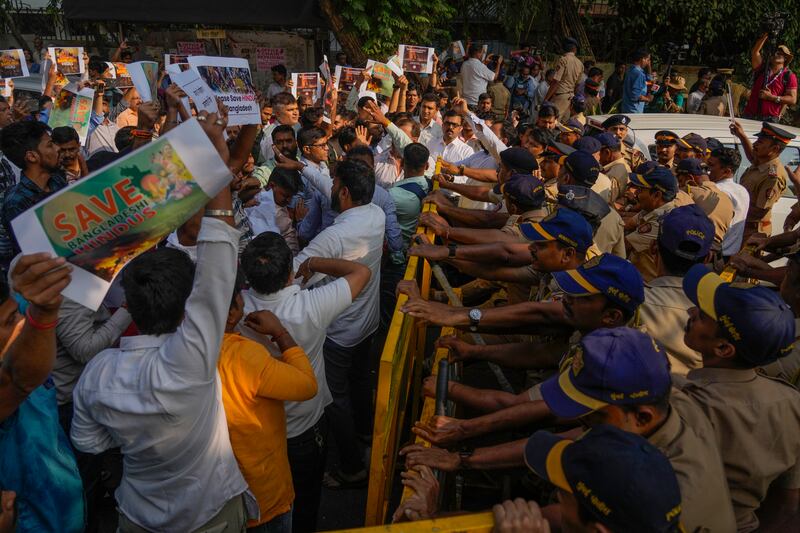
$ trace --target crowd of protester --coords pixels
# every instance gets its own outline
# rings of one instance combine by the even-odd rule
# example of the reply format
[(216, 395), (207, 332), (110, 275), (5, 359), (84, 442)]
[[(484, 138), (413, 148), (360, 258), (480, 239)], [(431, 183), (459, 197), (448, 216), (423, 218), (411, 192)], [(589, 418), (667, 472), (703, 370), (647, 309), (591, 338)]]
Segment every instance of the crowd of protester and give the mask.
[[(447, 386), (460, 417), (435, 416), (412, 429), (431, 445), (403, 447), (404, 481), (415, 493), (393, 512), (395, 521), (437, 517), (440, 488), (434, 470), (509, 470), (546, 481), (548, 498), (495, 502), (496, 529), (503, 531), (790, 531), (800, 524), (800, 349), (795, 343), (800, 305), (800, 203), (793, 208), (782, 229), (772, 229), (772, 208), (789, 186), (799, 191), (800, 171), (782, 166), (779, 155), (794, 136), (773, 122), (783, 106), (795, 104), (797, 77), (782, 74), (792, 55), (786, 46), (762, 62), (758, 43), (752, 55), (757, 77), (745, 114), (765, 120), (754, 141), (733, 121), (731, 127), (749, 161), (739, 182), (734, 179), (743, 157), (715, 139), (663, 130), (655, 135), (656, 159), (651, 161), (630, 142), (630, 112), (719, 112), (725, 73), (705, 72), (685, 99), (685, 80), (674, 75), (653, 85), (647, 51), (638, 51), (605, 81), (601, 69), (577, 59), (578, 43), (570, 38), (551, 68), (525, 48), (507, 60), (468, 43), (464, 59), (438, 58), (432, 76), (398, 76), (390, 99), (359, 92), (371, 75), (364, 69), (350, 92), (337, 94), (330, 123), (323, 121), (322, 103), (293, 97), (286, 67), (272, 67), (273, 81), (260, 96), (262, 124), (227, 127), (227, 111), (192, 113), (230, 169), (233, 181), (161, 244), (127, 264), (97, 312), (62, 296), (74, 267), (45, 254), (22, 255), (10, 221), (42, 200), (191, 119), (180, 89), (162, 78), (160, 102), (143, 103), (135, 89), (105, 89), (102, 58), (91, 56), (82, 86), (96, 90), (90, 132), (83, 147), (74, 129), (47, 127), (54, 75), (37, 102), (0, 99), (0, 266), (0, 345), (0, 531), (316, 531), (323, 486), (334, 491), (367, 486), (376, 362), (400, 292), (409, 296), (401, 311), (432, 326), (453, 326), (460, 333), (436, 341), (468, 369), (494, 363), (516, 383), (510, 391), (464, 380)], [(424, 300), (415, 282), (402, 279), (410, 255), (437, 261), (461, 291), (464, 307), (451, 306), (440, 289)], [(587, 123), (587, 116), (611, 111), (602, 124)], [(435, 377), (423, 382), (424, 394), (435, 396)], [(124, 45), (113, 59), (132, 60)], [(416, 233), (419, 226), (432, 230), (433, 240)]]

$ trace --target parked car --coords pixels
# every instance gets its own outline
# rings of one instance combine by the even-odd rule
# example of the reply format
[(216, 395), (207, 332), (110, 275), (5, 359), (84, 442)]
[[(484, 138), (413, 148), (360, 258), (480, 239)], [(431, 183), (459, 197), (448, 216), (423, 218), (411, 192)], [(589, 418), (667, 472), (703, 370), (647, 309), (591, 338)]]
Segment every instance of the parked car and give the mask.
[[(649, 159), (655, 159), (655, 145), (654, 136), (657, 131), (669, 130), (681, 136), (694, 132), (705, 138), (714, 137), (727, 147), (736, 147), (742, 155), (742, 163), (735, 176), (737, 182), (750, 164), (738, 139), (731, 134), (729, 127), (730, 121), (728, 117), (688, 114), (646, 114), (628, 114), (631, 120), (630, 125), (629, 140), (641, 149), (646, 148), (645, 156)], [(772, 211), (772, 221), (773, 233), (782, 233), (785, 219), (797, 199), (797, 194), (791, 181)], [(780, 158), (783, 164), (794, 170), (800, 163), (800, 128), (780, 126), (796, 136), (783, 151)], [(749, 137), (754, 138), (761, 129), (763, 123), (753, 120), (737, 118)], [(590, 122), (598, 125), (611, 115), (588, 116)]]

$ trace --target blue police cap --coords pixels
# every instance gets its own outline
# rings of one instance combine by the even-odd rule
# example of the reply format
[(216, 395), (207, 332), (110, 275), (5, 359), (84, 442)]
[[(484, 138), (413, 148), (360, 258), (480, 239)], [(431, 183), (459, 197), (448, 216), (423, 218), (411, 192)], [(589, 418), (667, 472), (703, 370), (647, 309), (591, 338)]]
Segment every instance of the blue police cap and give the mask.
[(538, 164), (535, 157), (525, 148), (517, 147), (512, 147), (500, 152), (500, 159), (505, 165), (513, 171), (528, 173), (532, 172), (538, 168)]
[(601, 125), (605, 129), (618, 125), (623, 125), (628, 126), (631, 120), (628, 116), (620, 114), (616, 114), (606, 119)]
[(591, 153), (578, 150), (565, 157), (562, 164), (579, 183), (589, 185), (593, 185), (596, 181), (601, 171), (601, 167), (599, 163)]
[(628, 261), (613, 254), (606, 253), (594, 257), (575, 269), (552, 273), (556, 283), (567, 294), (578, 297), (596, 294), (601, 294), (624, 309), (632, 313), (644, 302), (644, 282), (641, 275), (633, 264)]
[(682, 530), (679, 522), (681, 513), (681, 495), (676, 475), (668, 458), (641, 436), (607, 425), (597, 425), (572, 442), (547, 431), (536, 431), (526, 443), (524, 455), (526, 463), (533, 472), (563, 490), (573, 494), (581, 509), (586, 511), (593, 519), (613, 531), (668, 533)]
[(587, 136), (579, 139), (574, 142), (572, 146), (577, 150), (586, 152), (592, 154), (599, 152), (602, 147), (601, 143), (600, 143), (596, 137)]
[(658, 241), (664, 248), (679, 257), (695, 261), (707, 256), (714, 242), (715, 230), (713, 223), (702, 209), (696, 203), (674, 208), (660, 219)]
[(506, 182), (501, 185), (495, 185), (494, 190), (495, 194), (507, 194), (514, 203), (524, 207), (533, 209), (541, 207), (545, 199), (545, 190), (543, 180), (530, 174), (513, 174)]
[(699, 159), (695, 158), (685, 158), (679, 162), (676, 169), (676, 173), (687, 173), (691, 175), (696, 176), (705, 174), (705, 173), (702, 167), (702, 163)]
[(520, 225), (520, 229), (525, 237), (531, 241), (558, 241), (581, 252), (585, 252), (592, 245), (593, 233), (589, 222), (578, 213), (562, 206), (539, 222), (527, 222)]
[(609, 213), (611, 209), (606, 200), (588, 187), (577, 185), (558, 184), (557, 204), (563, 206), (578, 212), (588, 221), (593, 228), (598, 228), (602, 221)]
[(666, 353), (650, 336), (636, 329), (622, 327), (596, 330), (585, 336), (577, 347), (572, 350), (569, 366), (558, 375), (549, 379), (542, 384), (541, 390), (542, 398), (555, 416), (563, 418), (576, 418), (610, 405), (638, 405), (652, 403), (662, 398), (671, 388), (670, 368)]
[(716, 321), (720, 332), (736, 347), (736, 357), (755, 366), (766, 365), (792, 352), (796, 336), (794, 315), (790, 307), (782, 299), (776, 291), (761, 286), (739, 283), (728, 283), (704, 265), (700, 264), (692, 267), (683, 279), (683, 289), (687, 297), (704, 313)]
[(600, 143), (602, 147), (606, 147), (614, 151), (619, 150), (621, 146), (619, 138), (612, 134), (607, 132), (602, 133), (597, 135), (596, 138)]
[(674, 194), (677, 193), (678, 187), (677, 179), (667, 167), (656, 166), (649, 170), (645, 175), (638, 172), (642, 166), (641, 164), (635, 172), (629, 174), (629, 184), (639, 188), (656, 189), (663, 193), (670, 192)]

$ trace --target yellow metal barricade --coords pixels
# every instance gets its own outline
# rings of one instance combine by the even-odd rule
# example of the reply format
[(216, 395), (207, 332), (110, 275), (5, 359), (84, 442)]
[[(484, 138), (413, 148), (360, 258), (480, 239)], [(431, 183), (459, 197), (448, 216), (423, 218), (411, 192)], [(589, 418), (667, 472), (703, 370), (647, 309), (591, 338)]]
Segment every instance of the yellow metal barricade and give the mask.
[(459, 515), (436, 519), (383, 525), (370, 527), (342, 530), (335, 533), (376, 533), (380, 532), (403, 533), (420, 533), (424, 532), (453, 533), (469, 532), (474, 533), (488, 533), (492, 531), (494, 524), (493, 515), (490, 511), (482, 513)]
[[(400, 311), (408, 296), (400, 294), (397, 301), (379, 363), (374, 424), (370, 465), (367, 506), (365, 512), (365, 525), (374, 526), (384, 523), (392, 485), (399, 444), (399, 440), (412, 381), (418, 381), (421, 375), (420, 366), (424, 356), (425, 330), (417, 325), (412, 317), (406, 315)], [(428, 298), (431, 281), (431, 271), (429, 263), (416, 257), (409, 257), (403, 280), (417, 280), (422, 298)], [(434, 235), (431, 231), (419, 226), (415, 234), (425, 234), (433, 241)], [(427, 203), (422, 206), (422, 212), (436, 212), (435, 204)], [(440, 173), (440, 161), (437, 160), (436, 173)], [(438, 184), (434, 182), (434, 189), (438, 189)]]

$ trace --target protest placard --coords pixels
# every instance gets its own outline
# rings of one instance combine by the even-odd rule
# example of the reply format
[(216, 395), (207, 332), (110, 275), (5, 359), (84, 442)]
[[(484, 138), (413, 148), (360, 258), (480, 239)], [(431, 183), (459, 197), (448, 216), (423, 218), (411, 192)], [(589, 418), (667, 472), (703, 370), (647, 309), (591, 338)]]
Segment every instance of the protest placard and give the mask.
[(0, 94), (5, 98), (10, 98), (12, 95), (12, 87), (8, 80), (4, 79), (0, 79)]
[(292, 73), (292, 86), (291, 91), (292, 95), (299, 99), (302, 96), (311, 98), (312, 102), (315, 103), (321, 98), (321, 86), (319, 73), (313, 72), (315, 73)]
[(204, 43), (200, 42), (190, 42), (180, 41), (176, 43), (177, 49), (178, 54), (187, 56), (194, 55), (205, 55), (205, 47)]
[(336, 65), (334, 75), (337, 81), (338, 90), (347, 92), (351, 91), (362, 69), (349, 67), (343, 67), (340, 65)]
[(10, 49), (6, 50), (0, 50), (0, 78), (4, 79), (29, 76), (29, 72), (25, 57), (22, 49)]
[(102, 74), (107, 88), (127, 89), (134, 86), (127, 68), (128, 64), (119, 62), (106, 62), (108, 69)]
[(256, 47), (256, 64), (258, 72), (268, 72), (274, 66), (280, 64), (285, 64), (286, 60), (285, 55), (285, 48)]
[(159, 72), (158, 63), (151, 61), (141, 61), (128, 64), (127, 68), (134, 86), (139, 94), (143, 102), (150, 102), (157, 99), (157, 87)]
[(81, 145), (85, 145), (88, 135), (89, 124), (93, 105), (94, 91), (91, 87), (78, 90), (77, 83), (70, 83), (62, 88), (57, 94), (53, 102), (48, 119), (48, 125), (52, 128), (67, 126), (74, 128), (78, 134)]
[(48, 47), (49, 56), (56, 62), (56, 67), (57, 71), (65, 75), (75, 75), (84, 73), (86, 66), (84, 63), (84, 51), (83, 47)]
[(171, 81), (178, 85), (187, 95), (187, 99), (182, 102), (187, 111), (191, 112), (190, 104), (188, 100), (190, 97), (198, 111), (216, 112), (218, 108), (215, 96), (209, 86), (205, 83), (196, 70), (189, 67), (189, 65), (177, 64), (173, 64), (166, 67), (166, 71), (169, 76)]
[(392, 55), (386, 62), (386, 64), (393, 73), (398, 77), (403, 76), (403, 70), (400, 59), (398, 55)]
[(150, 143), (58, 192), (20, 215), (12, 221), (12, 227), (24, 254), (46, 252), (66, 259), (74, 268), (70, 285), (63, 291), (64, 295), (91, 309), (97, 309), (116, 275), (130, 260), (150, 249), (199, 210), (224, 187), (229, 185), (231, 178), (229, 170), (195, 119), (191, 119)]
[(456, 61), (460, 61), (466, 55), (465, 52), (462, 41), (453, 41), (447, 51), (447, 55), (452, 58)]
[(229, 125), (261, 124), (260, 112), (248, 61), (241, 58), (231, 58), (204, 56), (190, 56), (187, 61), (198, 73), (215, 95), (227, 106), (229, 113)]
[(164, 63), (165, 67), (174, 64), (188, 64), (188, 55), (176, 54), (164, 54)]
[(362, 86), (361, 90), (382, 94), (390, 98), (392, 95), (394, 87), (394, 78), (392, 72), (388, 65), (372, 60), (368, 60), (366, 68), (370, 73), (371, 77), (365, 89)]
[(481, 61), (486, 61), (486, 60), (488, 53), (488, 44), (483, 44), (481, 48)]
[(403, 71), (407, 72), (431, 74), (433, 67), (433, 60), (434, 48), (408, 45), (400, 45), (398, 54)]
[(331, 77), (330, 68), (327, 55), (323, 55), (323, 62), (319, 67), (322, 74), (326, 81), (323, 97), (323, 121), (329, 124), (331, 123), (335, 112), (334, 108), (335, 101), (336, 85), (332, 82)]

